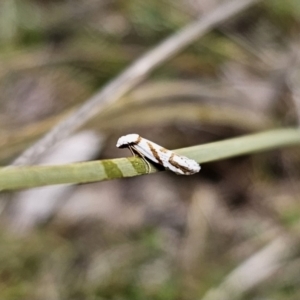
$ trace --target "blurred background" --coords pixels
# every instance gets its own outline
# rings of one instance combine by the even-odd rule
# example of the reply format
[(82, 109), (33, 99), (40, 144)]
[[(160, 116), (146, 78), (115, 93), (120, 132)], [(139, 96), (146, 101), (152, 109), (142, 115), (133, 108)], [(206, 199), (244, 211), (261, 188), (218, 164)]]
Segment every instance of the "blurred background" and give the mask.
[[(295, 147), (234, 158), (203, 165), (200, 173), (190, 177), (164, 172), (134, 178), (74, 186), (57, 186), (2, 194), (0, 233), (0, 299), (155, 299), (159, 300), (184, 299), (224, 300), (231, 299), (300, 299), (300, 249), (298, 245), (300, 211), (299, 194), (299, 173), (300, 151)], [(125, 97), (107, 106), (86, 125), (46, 154), (39, 162), (52, 164), (130, 156), (130, 151), (115, 148), (116, 140), (123, 134), (137, 133), (167, 148), (172, 149), (202, 144), (298, 123), (299, 34), (300, 0), (270, 0), (260, 2), (220, 25), (161, 66)], [(112, 0), (0, 0), (0, 166), (8, 165), (23, 151), (78, 107), (144, 53), (200, 16), (205, 16), (225, 1), (217, 0)]]

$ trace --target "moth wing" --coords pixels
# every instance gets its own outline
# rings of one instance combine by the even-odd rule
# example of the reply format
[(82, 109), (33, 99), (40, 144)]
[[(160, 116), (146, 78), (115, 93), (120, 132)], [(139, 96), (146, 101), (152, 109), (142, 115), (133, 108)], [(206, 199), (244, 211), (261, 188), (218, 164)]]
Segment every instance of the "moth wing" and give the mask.
[(157, 144), (154, 143), (144, 138), (140, 140), (138, 144), (132, 146), (136, 149), (136, 150), (142, 154), (150, 160), (154, 162), (162, 165), (166, 167), (165, 163), (170, 155), (170, 154), (167, 153), (170, 152), (170, 151), (163, 148)]
[(169, 169), (177, 174), (184, 175), (191, 175), (196, 173), (200, 171), (200, 165), (195, 161), (184, 156), (179, 156), (181, 155), (174, 154), (174, 155), (170, 157), (169, 162), (172, 167), (172, 168)]

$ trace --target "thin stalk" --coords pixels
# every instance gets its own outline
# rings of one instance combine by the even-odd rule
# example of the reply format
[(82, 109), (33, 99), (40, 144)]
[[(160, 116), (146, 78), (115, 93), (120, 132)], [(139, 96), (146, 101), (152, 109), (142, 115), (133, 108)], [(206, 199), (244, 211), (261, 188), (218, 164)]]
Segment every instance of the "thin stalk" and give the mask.
[[(148, 168), (145, 162), (139, 157), (130, 157), (128, 158), (122, 158), (64, 165), (48, 166), (36, 166), (22, 167), (0, 168), (0, 190), (11, 190), (57, 184), (74, 184), (101, 181), (143, 175), (148, 173)], [(199, 163), (206, 163), (227, 158), (289, 146), (300, 145), (300, 129), (288, 128), (286, 129), (280, 129), (253, 134), (227, 140), (175, 150), (176, 153), (187, 156), (195, 160)], [(162, 170), (151, 164), (150, 174)]]

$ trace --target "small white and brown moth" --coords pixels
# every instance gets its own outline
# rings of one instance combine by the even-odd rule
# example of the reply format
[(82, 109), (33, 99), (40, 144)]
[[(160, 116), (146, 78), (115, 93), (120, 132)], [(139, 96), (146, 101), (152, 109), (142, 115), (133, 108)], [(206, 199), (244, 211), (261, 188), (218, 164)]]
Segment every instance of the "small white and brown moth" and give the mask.
[(186, 157), (178, 155), (173, 152), (162, 147), (157, 144), (150, 141), (144, 138), (137, 134), (129, 134), (119, 138), (116, 145), (119, 148), (129, 148), (133, 155), (137, 154), (141, 156), (145, 161), (150, 169), (149, 164), (145, 158), (147, 158), (152, 161), (156, 163), (160, 164), (167, 169), (179, 175), (191, 175), (199, 172), (201, 168), (199, 164), (195, 161)]

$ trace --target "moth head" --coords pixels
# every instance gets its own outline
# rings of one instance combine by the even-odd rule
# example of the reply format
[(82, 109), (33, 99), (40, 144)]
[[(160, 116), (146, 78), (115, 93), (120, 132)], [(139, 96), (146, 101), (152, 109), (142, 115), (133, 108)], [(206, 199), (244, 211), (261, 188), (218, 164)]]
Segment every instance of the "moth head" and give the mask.
[(139, 142), (140, 138), (141, 137), (137, 134), (130, 134), (123, 136), (119, 138), (117, 142), (116, 147), (121, 148), (128, 147), (128, 145), (133, 144), (137, 144)]

